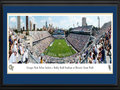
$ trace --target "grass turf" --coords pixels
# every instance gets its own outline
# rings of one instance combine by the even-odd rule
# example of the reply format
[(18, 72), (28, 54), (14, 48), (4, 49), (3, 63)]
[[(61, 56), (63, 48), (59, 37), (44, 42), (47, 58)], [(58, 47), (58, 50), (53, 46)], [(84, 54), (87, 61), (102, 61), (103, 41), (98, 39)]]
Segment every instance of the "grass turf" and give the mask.
[(70, 56), (76, 53), (72, 48), (71, 46), (68, 46), (65, 40), (66, 39), (55, 39), (52, 45), (50, 46), (45, 50), (44, 54), (47, 55), (55, 57), (63, 57)]

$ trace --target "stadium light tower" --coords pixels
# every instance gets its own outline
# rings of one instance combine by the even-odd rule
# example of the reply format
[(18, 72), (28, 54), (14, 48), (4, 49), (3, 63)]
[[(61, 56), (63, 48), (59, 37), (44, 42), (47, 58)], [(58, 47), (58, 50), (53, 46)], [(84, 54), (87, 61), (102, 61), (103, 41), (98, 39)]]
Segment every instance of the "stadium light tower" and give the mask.
[(98, 15), (98, 27), (100, 30), (100, 17)]

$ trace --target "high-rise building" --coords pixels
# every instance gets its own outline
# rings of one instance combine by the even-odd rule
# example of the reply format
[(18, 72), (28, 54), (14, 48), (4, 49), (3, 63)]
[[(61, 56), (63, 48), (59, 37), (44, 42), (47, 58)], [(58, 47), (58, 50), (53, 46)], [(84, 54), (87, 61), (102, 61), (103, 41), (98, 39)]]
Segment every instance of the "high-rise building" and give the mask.
[(79, 26), (79, 22), (77, 22), (77, 26)]
[(35, 32), (36, 27), (35, 29), (35, 24), (33, 24), (33, 29)]
[(30, 21), (30, 30), (32, 30), (32, 21)]
[(74, 29), (75, 27), (75, 25), (73, 24)]
[(26, 16), (26, 30), (28, 30), (28, 16)]
[(100, 28), (100, 17), (98, 15), (98, 28)]
[(16, 24), (14, 28), (15, 29), (17, 29)]
[(21, 30), (20, 25), (20, 16), (17, 16), (17, 30), (20, 31)]
[(82, 26), (87, 26), (86, 19), (86, 17), (83, 17), (82, 20)]
[(46, 20), (45, 27), (48, 28), (47, 23), (47, 22)]
[(25, 30), (25, 27), (23, 27), (23, 30)]

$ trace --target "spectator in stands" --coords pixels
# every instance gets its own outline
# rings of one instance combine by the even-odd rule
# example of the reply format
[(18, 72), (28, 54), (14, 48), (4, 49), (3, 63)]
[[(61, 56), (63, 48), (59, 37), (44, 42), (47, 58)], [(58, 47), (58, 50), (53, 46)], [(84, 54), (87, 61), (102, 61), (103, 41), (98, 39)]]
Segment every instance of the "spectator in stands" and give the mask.
[(100, 60), (104, 63), (106, 63), (105, 56), (105, 51), (102, 45), (101, 50), (102, 56), (102, 60)]
[(95, 59), (97, 56), (97, 49), (95, 45), (93, 48), (93, 52), (95, 55)]
[(92, 63), (96, 64), (96, 57), (94, 53), (93, 56), (92, 60), (93, 58)]
[(9, 41), (10, 47), (13, 43), (13, 42), (11, 38), (11, 36), (9, 36)]
[(88, 62), (91, 63), (92, 63), (92, 52), (90, 52), (88, 58)]
[(102, 55), (100, 51), (97, 58), (97, 59), (99, 63), (101, 63), (102, 57)]
[(16, 56), (17, 52), (15, 50), (10, 57), (9, 62), (9, 63), (14, 64), (12, 63), (17, 63), (16, 58)]
[(21, 43), (19, 47), (20, 51), (20, 55), (23, 55), (24, 53), (24, 51), (22, 46)]
[(28, 59), (28, 49), (26, 49), (23, 56), (23, 63), (26, 63), (27, 65)]
[(41, 55), (41, 60), (40, 62), (42, 65), (43, 61), (43, 57)]
[(81, 64), (82, 57), (81, 59), (81, 55), (79, 55), (79, 58)]
[(17, 42), (16, 44), (14, 41), (13, 51), (16, 51), (17, 53), (18, 49)]
[(41, 64), (41, 55), (39, 55), (38, 59)]

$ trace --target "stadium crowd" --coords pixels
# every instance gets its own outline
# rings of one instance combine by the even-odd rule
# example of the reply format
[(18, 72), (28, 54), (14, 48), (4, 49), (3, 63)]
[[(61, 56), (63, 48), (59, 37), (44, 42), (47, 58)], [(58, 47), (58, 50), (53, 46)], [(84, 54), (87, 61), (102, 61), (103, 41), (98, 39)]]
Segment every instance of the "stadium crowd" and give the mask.
[(112, 52), (111, 49), (112, 51), (111, 46), (111, 26), (107, 27), (103, 29), (100, 31), (99, 32), (99, 37), (97, 36), (94, 44), (90, 50), (89, 49), (89, 53), (88, 50), (86, 50), (85, 55), (86, 58), (84, 59), (89, 60), (86, 62), (91, 63), (111, 63), (112, 61), (111, 60), (111, 56)]
[(85, 45), (86, 43), (87, 42), (88, 42), (90, 36), (88, 35), (83, 35), (70, 33), (67, 38), (68, 42), (78, 51), (81, 51)]
[(8, 56), (9, 60), (9, 63), (27, 63), (28, 61), (28, 51), (27, 47), (25, 47), (24, 43), (23, 45), (23, 40), (21, 38), (20, 39), (16, 33), (15, 35), (15, 32), (11, 30), (9, 30), (9, 58)]

